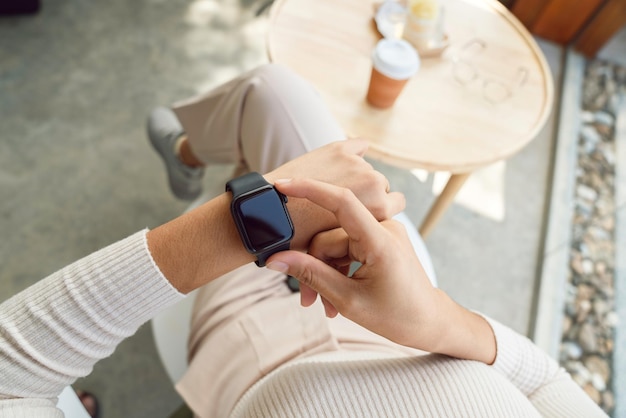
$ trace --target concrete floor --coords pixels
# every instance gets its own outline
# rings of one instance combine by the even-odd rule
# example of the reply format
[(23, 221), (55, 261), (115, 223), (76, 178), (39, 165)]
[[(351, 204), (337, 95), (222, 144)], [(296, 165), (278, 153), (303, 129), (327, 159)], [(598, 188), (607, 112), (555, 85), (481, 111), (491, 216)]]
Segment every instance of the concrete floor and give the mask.
[[(68, 263), (142, 228), (157, 226), (181, 213), (187, 205), (173, 199), (167, 188), (161, 163), (149, 148), (144, 131), (145, 117), (151, 108), (200, 92), (266, 60), (264, 48), (265, 18), (254, 17), (264, 0), (196, 0), (149, 0), (94, 2), (86, 0), (71, 0), (63, 2), (44, 1), (42, 12), (33, 16), (0, 19), (0, 230), (4, 239), (0, 243), (0, 301), (5, 299)], [(442, 288), (467, 307), (479, 310), (526, 334), (530, 325), (542, 247), (554, 136), (554, 115), (538, 138), (499, 168), (504, 218), (498, 221), (457, 204), (452, 205), (427, 241)], [(149, 326), (143, 326), (135, 336), (122, 343), (111, 357), (99, 363), (92, 374), (74, 386), (94, 391), (103, 402), (104, 417), (166, 417), (181, 404), (157, 357)], [(390, 178), (393, 188), (407, 194), (409, 217), (418, 225), (433, 200), (431, 175), (424, 183), (406, 171), (376, 164)], [(561, 70), (562, 49), (549, 43), (540, 43), (552, 68), (557, 88)]]

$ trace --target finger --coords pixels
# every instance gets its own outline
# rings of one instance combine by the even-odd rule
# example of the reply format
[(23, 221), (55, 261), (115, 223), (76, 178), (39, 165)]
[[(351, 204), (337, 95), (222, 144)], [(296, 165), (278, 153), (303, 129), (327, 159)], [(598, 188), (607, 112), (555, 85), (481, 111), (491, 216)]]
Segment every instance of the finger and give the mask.
[(349, 276), (352, 263), (352, 260), (348, 259), (344, 260), (342, 260), (342, 264), (340, 266), (336, 266), (337, 271), (339, 271), (342, 275), (347, 277)]
[[(350, 290), (352, 284), (350, 279), (330, 266), (308, 254), (296, 251), (284, 251), (272, 255), (268, 260), (266, 267), (292, 276), (299, 280), (303, 287), (308, 287), (321, 295), (335, 307), (339, 307)], [(304, 296), (301, 295), (301, 301), (309, 305), (316, 301), (313, 293), (306, 290)]]
[(377, 220), (382, 221), (390, 219), (402, 211), (406, 208), (406, 200), (403, 194), (399, 192), (391, 192), (386, 194), (382, 197), (378, 196), (376, 202), (369, 201), (367, 202), (363, 202)]
[(392, 192), (387, 194), (387, 204), (390, 206), (388, 211), (391, 215), (384, 219), (378, 219), (379, 221), (389, 219), (401, 212), (405, 210), (406, 206), (406, 199), (403, 193), (397, 192)]
[(328, 318), (334, 318), (337, 316), (338, 312), (334, 305), (325, 298), (321, 297), (322, 302), (325, 310), (325, 313)]
[(333, 213), (341, 226), (353, 240), (365, 240), (369, 242), (375, 242), (378, 233), (382, 227), (369, 211), (356, 197), (349, 189), (310, 179), (295, 179), (291, 180), (277, 180), (276, 185), (279, 191), (289, 196), (306, 199)]
[(406, 205), (404, 197), (400, 192), (391, 192), (391, 186), (386, 176), (377, 171), (373, 170), (368, 177), (367, 186), (373, 191), (381, 190), (382, 194), (375, 194), (375, 197), (370, 196), (369, 201), (362, 201), (366, 206), (379, 221), (381, 220), (388, 219), (400, 211), (402, 211)]
[(349, 238), (346, 232), (341, 228), (337, 228), (332, 230), (323, 232), (316, 235), (311, 242), (309, 247), (308, 254), (323, 261), (327, 264), (333, 267), (342, 274), (347, 276), (349, 274), (350, 266), (353, 260), (349, 252)]
[(300, 283), (300, 301), (302, 307), (308, 307), (312, 305), (316, 301), (318, 294), (317, 292), (307, 285), (303, 283)]
[(349, 238), (346, 232), (341, 228), (337, 228), (332, 230), (319, 233), (313, 239), (309, 247), (308, 253), (316, 258), (329, 263), (331, 260), (342, 259), (348, 255), (348, 250)]

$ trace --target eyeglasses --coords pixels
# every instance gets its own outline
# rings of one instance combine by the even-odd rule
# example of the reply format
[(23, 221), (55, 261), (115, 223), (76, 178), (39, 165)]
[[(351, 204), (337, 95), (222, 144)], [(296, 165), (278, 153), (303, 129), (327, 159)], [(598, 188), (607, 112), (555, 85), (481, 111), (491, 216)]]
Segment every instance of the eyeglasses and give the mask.
[(498, 104), (503, 102), (512, 97), (516, 90), (522, 87), (526, 82), (528, 78), (528, 69), (523, 66), (518, 67), (509, 77), (496, 75), (487, 75), (485, 71), (479, 70), (475, 64), (476, 57), (486, 50), (486, 43), (480, 39), (472, 39), (461, 48), (457, 55), (452, 58), (453, 64), (453, 75), (455, 80), (460, 84), (467, 87), (478, 81), (482, 84), (482, 94), (485, 100), (493, 104)]

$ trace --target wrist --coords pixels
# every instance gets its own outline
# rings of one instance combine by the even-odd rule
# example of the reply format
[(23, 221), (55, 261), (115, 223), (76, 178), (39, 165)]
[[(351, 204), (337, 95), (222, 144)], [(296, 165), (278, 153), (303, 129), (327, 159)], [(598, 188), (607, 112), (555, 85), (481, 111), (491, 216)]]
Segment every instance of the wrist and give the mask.
[(481, 361), (486, 364), (491, 364), (495, 361), (496, 351), (496, 343), (494, 334), (490, 325), (483, 317), (468, 310), (456, 303), (443, 291), (436, 289), (438, 294), (440, 311), (437, 316), (441, 320), (436, 324), (442, 332), (432, 352), (462, 359)]
[(292, 249), (302, 251), (307, 251), (311, 241), (315, 235), (321, 232), (335, 228), (337, 224), (331, 213), (322, 209), (313, 206), (308, 200), (299, 198), (290, 198), (287, 204), (294, 226), (295, 233), (292, 242)]

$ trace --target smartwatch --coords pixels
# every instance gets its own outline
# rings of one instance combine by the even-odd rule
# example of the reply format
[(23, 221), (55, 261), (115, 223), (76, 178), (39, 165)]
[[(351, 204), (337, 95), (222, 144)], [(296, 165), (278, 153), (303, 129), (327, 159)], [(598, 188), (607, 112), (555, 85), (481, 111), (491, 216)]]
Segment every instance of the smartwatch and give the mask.
[(294, 234), (293, 224), (286, 206), (287, 196), (279, 192), (274, 186), (269, 183), (257, 172), (251, 172), (240, 177), (230, 180), (226, 185), (226, 192), (232, 192), (231, 213), (244, 246), (248, 252), (257, 257), (256, 265), (260, 267), (265, 266), (266, 260), (274, 253), (290, 249), (290, 242)]

